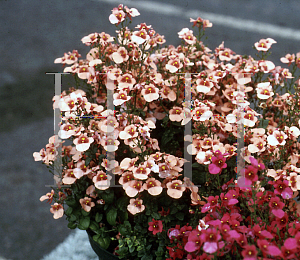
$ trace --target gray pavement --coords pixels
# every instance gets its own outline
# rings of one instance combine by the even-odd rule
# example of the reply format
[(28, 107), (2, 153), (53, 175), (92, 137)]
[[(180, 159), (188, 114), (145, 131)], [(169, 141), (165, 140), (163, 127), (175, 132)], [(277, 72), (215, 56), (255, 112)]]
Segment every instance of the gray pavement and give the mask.
[[(8, 89), (13, 93), (9, 100), (0, 99), (0, 103), (5, 101), (12, 104), (27, 94), (29, 84), (25, 84), (21, 77), (35, 80), (36, 90), (30, 88), (30, 105), (33, 110), (40, 110), (41, 103), (50, 102), (44, 112), (51, 117), (38, 116), (32, 121), (0, 133), (0, 208), (0, 255), (11, 260), (38, 260), (47, 255), (58, 246), (72, 233), (67, 227), (65, 219), (54, 220), (49, 210), (49, 204), (39, 202), (39, 197), (50, 190), (44, 186), (53, 182), (50, 174), (45, 166), (33, 160), (32, 153), (38, 151), (46, 145), (49, 137), (53, 134), (53, 123), (51, 101), (53, 95), (48, 88), (54, 88), (53, 79), (49, 78), (49, 85), (43, 84), (46, 79), (44, 72), (62, 72), (61, 66), (52, 64), (55, 58), (63, 56), (64, 52), (78, 49), (83, 56), (88, 50), (80, 41), (82, 37), (94, 32), (106, 32), (114, 35), (115, 27), (109, 23), (108, 18), (113, 7), (117, 6), (114, 1), (109, 2), (93, 0), (76, 1), (56, 0), (15, 0), (7, 1), (1, 0), (0, 5), (0, 49), (1, 53), (0, 74), (0, 94), (7, 93)], [(251, 1), (241, 0), (215, 0), (205, 1), (169, 0), (156, 2), (171, 5), (183, 13), (190, 10), (209, 13), (231, 16), (243, 19), (259, 21), (298, 30), (300, 22), (300, 6), (298, 0), (255, 0)], [(266, 33), (258, 33), (240, 30), (217, 23), (211, 28), (207, 29), (206, 35), (208, 38), (205, 42), (212, 50), (224, 40), (226, 46), (239, 54), (249, 54), (254, 55), (253, 44), (260, 39), (270, 37), (275, 39), (278, 43), (273, 45), (271, 60), (277, 65), (283, 66), (278, 59), (288, 53), (296, 53), (300, 51), (299, 41), (270, 35)], [(189, 19), (175, 13), (161, 14), (159, 9), (150, 11), (142, 6), (138, 9), (141, 15), (133, 20), (134, 25), (143, 22), (151, 24), (156, 31), (165, 36), (168, 44), (176, 45), (180, 42), (176, 34), (184, 27), (190, 27)], [(135, 7), (135, 3), (142, 5), (143, 1), (119, 1), (130, 7)], [(4, 118), (12, 122), (16, 119), (13, 114), (9, 118), (2, 114), (0, 119)], [(23, 108), (13, 113), (21, 113), (26, 119), (27, 114), (23, 114)], [(41, 92), (46, 94), (41, 99)]]

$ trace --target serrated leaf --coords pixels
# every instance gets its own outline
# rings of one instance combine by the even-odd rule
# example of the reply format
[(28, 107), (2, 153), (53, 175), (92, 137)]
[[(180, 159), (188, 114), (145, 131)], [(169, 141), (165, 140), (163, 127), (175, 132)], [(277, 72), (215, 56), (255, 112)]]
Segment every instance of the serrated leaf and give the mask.
[(106, 217), (107, 220), (110, 225), (115, 226), (116, 224), (117, 213), (117, 209), (113, 207), (114, 208), (112, 208), (107, 212)]

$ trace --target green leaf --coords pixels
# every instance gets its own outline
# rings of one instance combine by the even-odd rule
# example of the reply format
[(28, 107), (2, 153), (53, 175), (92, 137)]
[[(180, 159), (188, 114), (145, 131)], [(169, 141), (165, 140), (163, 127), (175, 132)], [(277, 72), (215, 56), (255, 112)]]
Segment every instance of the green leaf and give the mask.
[(160, 214), (156, 212), (152, 212), (151, 216), (155, 219), (158, 220), (160, 218)]
[(176, 207), (172, 207), (170, 213), (172, 215), (178, 212), (178, 209)]
[(153, 260), (153, 257), (152, 256), (147, 254), (148, 255), (144, 255), (141, 259), (142, 260)]
[(176, 218), (182, 221), (184, 218), (184, 213), (183, 212), (179, 212), (176, 214)]
[(94, 235), (93, 238), (94, 241), (97, 242), (100, 236), (100, 234), (96, 234), (98, 235)]
[(69, 216), (72, 214), (73, 209), (70, 207), (68, 207), (68, 208), (65, 212), (66, 215)]
[(88, 216), (90, 212), (87, 212), (83, 209), (81, 209), (81, 211), (82, 215), (86, 217), (87, 216)]
[(71, 229), (75, 229), (77, 226), (78, 225), (74, 222), (69, 222), (68, 224), (68, 228)]
[(89, 217), (85, 217), (81, 219), (80, 218), (79, 224), (83, 230), (85, 230), (89, 228), (90, 223), (90, 219)]
[(101, 214), (98, 212), (97, 212), (95, 217), (95, 221), (99, 223), (99, 221), (100, 223), (103, 217), (103, 214)]
[(101, 196), (103, 200), (104, 200), (106, 204), (112, 204), (114, 200), (114, 193), (111, 189), (109, 192), (110, 193), (102, 193)]
[(106, 217), (107, 220), (110, 225), (114, 226), (116, 225), (117, 209), (113, 207), (114, 208), (112, 208), (107, 212)]
[(78, 204), (77, 203), (75, 199), (70, 199), (72, 200), (67, 200), (65, 201), (68, 206), (73, 208), (74, 207)]
[(267, 119), (260, 118), (259, 121), (259, 126), (257, 127), (262, 128), (266, 129), (269, 123), (269, 120)]
[(128, 213), (127, 212), (119, 211), (118, 216), (120, 217), (120, 221), (123, 222), (127, 220), (128, 218)]
[(71, 222), (72, 221), (76, 221), (76, 219), (77, 219), (75, 215), (71, 215), (69, 221)]
[(96, 231), (99, 227), (100, 226), (96, 223), (98, 222), (93, 221), (89, 226), (90, 229), (94, 231)]
[(92, 159), (92, 157), (87, 157), (85, 161), (85, 166), (88, 166), (90, 163)]
[(109, 246), (110, 244), (111, 239), (108, 237), (103, 237), (105, 238), (99, 237), (97, 241), (102, 248), (106, 250)]
[(127, 196), (123, 196), (119, 198), (116, 203), (117, 208), (123, 211), (125, 211), (123, 210), (127, 211), (127, 206), (129, 203), (129, 198)]
[(192, 168), (195, 169), (193, 168), (198, 168), (202, 169), (203, 167), (203, 166), (196, 162), (192, 164)]

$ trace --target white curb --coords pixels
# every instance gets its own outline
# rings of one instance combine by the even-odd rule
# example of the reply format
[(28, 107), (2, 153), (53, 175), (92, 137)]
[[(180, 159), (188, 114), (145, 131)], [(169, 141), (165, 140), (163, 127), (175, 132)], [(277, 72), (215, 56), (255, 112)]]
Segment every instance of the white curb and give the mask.
[[(43, 257), (41, 260), (96, 260), (100, 260), (94, 252), (90, 245), (86, 231), (84, 231), (77, 229), (76, 231), (67, 237), (63, 243), (62, 243), (55, 249), (49, 254)], [(1, 257), (0, 260), (2, 260)]]

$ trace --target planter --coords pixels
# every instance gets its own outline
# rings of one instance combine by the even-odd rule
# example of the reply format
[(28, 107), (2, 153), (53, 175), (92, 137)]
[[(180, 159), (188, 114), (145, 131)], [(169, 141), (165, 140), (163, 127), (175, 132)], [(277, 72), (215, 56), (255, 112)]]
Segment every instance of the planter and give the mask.
[(88, 235), (90, 244), (94, 251), (97, 255), (99, 258), (99, 260), (105, 259), (106, 260), (114, 260), (119, 259), (119, 258), (108, 251), (102, 248), (98, 243), (93, 240), (93, 236), (95, 233), (91, 230), (86, 230), (86, 231)]

